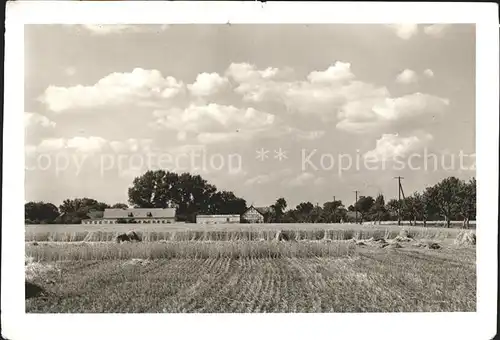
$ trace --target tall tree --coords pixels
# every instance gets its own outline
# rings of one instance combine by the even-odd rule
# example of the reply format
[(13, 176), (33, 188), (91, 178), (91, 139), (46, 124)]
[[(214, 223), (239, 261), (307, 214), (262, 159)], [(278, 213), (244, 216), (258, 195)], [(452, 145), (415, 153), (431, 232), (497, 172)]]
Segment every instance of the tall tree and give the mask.
[(287, 206), (287, 203), (285, 199), (281, 197), (277, 199), (275, 203), (271, 205), (272, 215), (272, 221), (275, 222), (282, 222), (284, 214), (284, 212)]
[(450, 227), (452, 218), (460, 214), (461, 198), (461, 193), (463, 189), (463, 181), (462, 181), (455, 177), (448, 177), (435, 185), (426, 189), (426, 194), (429, 199), (429, 205), (430, 209), (434, 208), (438, 210), (439, 212), (445, 219), (447, 227)]
[(210, 204), (208, 212), (212, 214), (243, 214), (247, 209), (247, 205), (245, 200), (236, 196), (233, 192), (227, 191), (215, 192), (211, 197)]
[(370, 210), (371, 219), (380, 223), (382, 220), (386, 220), (389, 218), (389, 214), (386, 208), (384, 196), (380, 193), (375, 200)]
[(91, 211), (103, 211), (107, 208), (109, 208), (108, 204), (90, 198), (84, 197), (85, 198), (65, 199), (58, 209), (63, 214), (57, 218), (57, 223), (80, 223), (82, 219), (88, 218), (88, 213)]
[(116, 209), (125, 209), (129, 208), (127, 204), (121, 203), (115, 203), (115, 204), (111, 206), (111, 208)]
[(472, 178), (468, 183), (463, 182), (462, 184), (459, 196), (460, 200), (459, 207), (459, 213), (463, 220), (463, 227), (469, 229), (469, 222), (471, 218), (475, 219), (476, 215), (476, 179)]
[(412, 194), (413, 199), (414, 211), (416, 218), (417, 219), (422, 221), (423, 222), (423, 226), (426, 227), (429, 214), (429, 209), (427, 206), (427, 196), (418, 192), (414, 192), (413, 196)]
[(324, 202), (322, 211), (323, 221), (329, 223), (337, 223), (341, 221), (343, 218), (345, 221), (345, 217), (346, 211), (344, 207), (343, 209), (342, 201), (338, 200), (333, 201), (329, 202)]
[(369, 196), (361, 196), (355, 204), (354, 207), (360, 214), (361, 216), (361, 222), (365, 221), (369, 215), (373, 205), (374, 205), (374, 201), (373, 197)]
[(34, 224), (38, 224), (40, 223), (44, 224), (49, 223), (53, 223), (55, 219), (59, 216), (59, 212), (57, 207), (51, 203), (46, 203), (41, 201), (39, 202), (29, 202), (25, 204), (25, 217), (26, 223)]
[(311, 222), (312, 218), (312, 213), (314, 209), (314, 205), (310, 202), (301, 202), (303, 203), (298, 204), (295, 209), (297, 221), (296, 222), (304, 223), (305, 222)]
[(397, 219), (399, 209), (400, 205), (399, 201), (396, 199), (391, 199), (387, 202), (386, 207), (386, 209), (389, 214), (391, 220), (393, 220)]
[(135, 178), (132, 184), (128, 191), (129, 197), (129, 201), (133, 206), (141, 208), (158, 208), (177, 207), (176, 215), (179, 220), (194, 222), (197, 214), (242, 214), (246, 209), (246, 201), (236, 196), (232, 192), (226, 191), (219, 192), (215, 186), (210, 184), (200, 176), (187, 173), (178, 174), (162, 170), (148, 171), (141, 176)]

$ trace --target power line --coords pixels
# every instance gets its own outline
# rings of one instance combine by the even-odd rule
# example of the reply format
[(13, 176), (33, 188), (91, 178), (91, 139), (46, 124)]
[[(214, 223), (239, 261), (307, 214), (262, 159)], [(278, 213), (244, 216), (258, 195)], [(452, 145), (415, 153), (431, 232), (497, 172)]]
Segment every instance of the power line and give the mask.
[(394, 179), (398, 179), (398, 226), (402, 225), (401, 224), (401, 194), (402, 192), (401, 179), (405, 179), (403, 177), (399, 176), (395, 177), (394, 178)]
[(358, 213), (356, 204), (358, 201), (358, 195), (359, 191), (357, 190), (354, 191), (356, 196), (354, 207), (356, 216), (355, 218), (355, 222), (357, 225), (358, 217)]

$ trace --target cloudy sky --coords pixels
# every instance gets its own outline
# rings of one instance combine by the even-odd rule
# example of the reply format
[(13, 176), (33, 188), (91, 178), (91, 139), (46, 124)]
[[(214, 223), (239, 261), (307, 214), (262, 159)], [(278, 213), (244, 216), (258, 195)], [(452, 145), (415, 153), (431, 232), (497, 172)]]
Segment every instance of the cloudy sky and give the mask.
[[(282, 196), (293, 206), (304, 200), (320, 204), (335, 197), (351, 205), (356, 189), (362, 195), (384, 194), (386, 199), (398, 196), (394, 176), (404, 176), (403, 185), (407, 193), (422, 189), (449, 175), (467, 179), (475, 175), (472, 157), (464, 156), (463, 167), (459, 159), (460, 152), (469, 155), (475, 153), (475, 30), (473, 25), (338, 25), (112, 25), (108, 26), (56, 25), (25, 26), (26, 200), (42, 200), (60, 204), (63, 199), (87, 196), (110, 203), (127, 202), (127, 190), (134, 178), (150, 168), (198, 173), (220, 189), (229, 190), (246, 199), (248, 204), (267, 205)], [(425, 170), (424, 152), (437, 155), (437, 163), (430, 157)]]

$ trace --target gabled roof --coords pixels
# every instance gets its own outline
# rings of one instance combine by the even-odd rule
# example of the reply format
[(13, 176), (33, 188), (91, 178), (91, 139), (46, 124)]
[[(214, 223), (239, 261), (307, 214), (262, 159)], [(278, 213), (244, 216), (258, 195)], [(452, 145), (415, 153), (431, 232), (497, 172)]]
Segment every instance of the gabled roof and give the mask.
[(271, 213), (273, 210), (273, 208), (271, 207), (255, 207), (256, 210), (262, 214)]
[(132, 214), (132, 217), (137, 218), (175, 218), (176, 208), (132, 208), (130, 209), (105, 209), (103, 218), (130, 218), (129, 214)]
[(254, 207), (252, 204), (243, 214), (243, 215), (245, 214), (252, 209), (254, 209), (259, 213), (262, 215), (266, 214), (267, 213), (272, 211), (272, 208), (268, 207)]
[(88, 218), (93, 219), (98, 219), (103, 217), (104, 212), (103, 211), (99, 211), (95, 210), (93, 211), (89, 211), (87, 214)]

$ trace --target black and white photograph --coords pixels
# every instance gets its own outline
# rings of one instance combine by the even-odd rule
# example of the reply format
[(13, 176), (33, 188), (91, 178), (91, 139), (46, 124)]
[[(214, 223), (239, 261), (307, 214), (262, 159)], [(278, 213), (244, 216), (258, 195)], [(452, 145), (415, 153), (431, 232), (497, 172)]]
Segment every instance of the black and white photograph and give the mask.
[[(24, 313), (34, 318), (46, 314), (159, 314), (164, 315), (227, 314), (253, 315), (298, 314), (400, 315), (407, 313), (475, 315), (478, 311), (478, 252), (482, 230), (489, 229), (492, 241), (496, 238), (498, 219), (478, 218), (485, 208), (497, 218), (498, 172), (498, 106), (479, 113), (479, 89), (478, 24), (473, 21), (339, 22), (280, 22), (277, 15), (274, 22), (153, 22), (81, 22), (77, 21), (21, 23), (24, 58), (19, 60), (25, 77), (16, 81), (23, 92), (20, 112), (4, 112), (22, 121), (16, 134), (22, 137), (22, 184), (17, 195), (24, 200), (24, 228), (21, 219), (3, 225), (23, 235), (24, 271)], [(479, 149), (489, 145), (490, 163), (479, 162)], [(479, 115), (493, 126), (489, 131), (479, 129)], [(15, 199), (16, 211), (21, 211), (22, 201)], [(492, 88), (498, 97), (498, 77)], [(498, 41), (491, 47), (498, 57)], [(481, 179), (481, 167), (490, 169)], [(480, 189), (490, 197), (478, 198)]]

